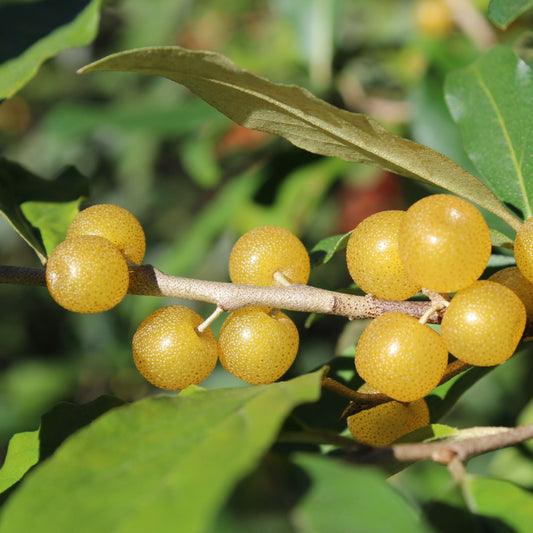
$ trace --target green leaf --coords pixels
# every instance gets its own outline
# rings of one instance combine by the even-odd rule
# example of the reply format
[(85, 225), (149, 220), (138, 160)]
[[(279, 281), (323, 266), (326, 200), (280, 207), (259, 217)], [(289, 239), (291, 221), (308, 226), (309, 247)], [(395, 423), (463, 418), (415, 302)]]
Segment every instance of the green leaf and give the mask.
[(457, 430), (449, 426), (442, 424), (430, 424), (430, 425), (417, 429), (399, 438), (395, 443), (411, 443), (435, 440), (444, 437), (454, 434)]
[(233, 120), (246, 127), (280, 135), (299, 147), (318, 154), (337, 157), (352, 162), (370, 163), (402, 175), (432, 183), (464, 197), (491, 211), (516, 229), (517, 221), (488, 189), (472, 175), (444, 156), (426, 147), (392, 134), (366, 115), (351, 113), (337, 108), (315, 97), (303, 88), (276, 84), (236, 66), (223, 56), (212, 52), (192, 51), (177, 47), (155, 47), (128, 51), (106, 57), (79, 70), (80, 73), (103, 70), (112, 71), (124, 71), (163, 76), (182, 84)]
[(470, 505), (474, 506), (476, 514), (498, 520), (508, 528), (501, 531), (508, 531), (530, 533), (533, 520), (533, 495), (529, 492), (514, 484), (506, 481), (494, 479), (477, 477), (470, 477), (465, 480), (463, 488), (468, 494), (468, 498)]
[(31, 467), (50, 456), (68, 436), (95, 419), (108, 410), (123, 404), (122, 400), (109, 396), (102, 396), (91, 402), (81, 405), (72, 404), (64, 402), (57, 405), (42, 417), (40, 430), (15, 434), (10, 440), (7, 454), (3, 465), (0, 471), (0, 493), (17, 483)]
[(49, 0), (40, 2), (24, 3), (13, 3), (0, 6), (0, 33), (3, 45), (0, 54), (0, 99), (12, 96), (36, 74), (41, 64), (47, 59), (66, 49), (87, 45), (94, 39), (98, 31), (99, 15), (102, 0)]
[(318, 400), (322, 372), (318, 371), (289, 381), (260, 386), (207, 391), (195, 390), (194, 395), (153, 397), (110, 411), (66, 441), (50, 459), (31, 472), (6, 505), (0, 525), (0, 531), (38, 531), (42, 533), (65, 531), (87, 532), (102, 531), (111, 532), (184, 531), (190, 533), (204, 531), (218, 511), (234, 484), (255, 465), (274, 440), (285, 417), (297, 404)]
[(187, 102), (186, 106), (179, 107), (161, 103), (152, 97), (144, 96), (132, 103), (116, 101), (109, 105), (99, 104), (85, 104), (65, 102), (59, 103), (43, 118), (42, 127), (45, 135), (50, 135), (56, 137), (62, 141), (82, 141), (87, 137), (93, 135), (95, 130), (104, 126), (126, 132), (145, 133), (154, 136), (183, 136), (187, 137), (196, 132), (205, 124), (225, 120), (214, 109), (201, 100)]
[(529, 155), (533, 141), (533, 77), (531, 68), (506, 47), (499, 46), (493, 48), (476, 62), (466, 68), (453, 72), (448, 76), (445, 88), (448, 105), (454, 119), (461, 127), (467, 153), (479, 170), (483, 178), (501, 200), (519, 209), (526, 220), (533, 215), (533, 158)]
[(310, 257), (312, 266), (315, 267), (328, 262), (333, 256), (337, 252), (345, 249), (351, 233), (351, 232), (341, 235), (334, 235), (321, 240), (310, 250)]
[(469, 369), (435, 388), (429, 396), (425, 397), (430, 411), (430, 418), (432, 422), (436, 422), (442, 418), (455, 404), (464, 393), (480, 379), (495, 367), (473, 367)]
[(36, 252), (40, 259), (44, 263), (49, 254), (65, 237), (66, 231), (73, 217), (77, 214), (79, 205), (83, 197), (88, 196), (88, 180), (73, 167), (69, 167), (64, 170), (53, 180), (47, 180), (40, 178), (16, 163), (0, 158), (0, 210), (6, 217), (15, 229), (28, 243)]
[(489, 5), (488, 12), (489, 18), (498, 26), (503, 29), (504, 29), (529, 8), (533, 7), (533, 0), (491, 0)]
[(311, 531), (332, 533), (354, 531), (368, 532), (389, 531), (392, 524), (395, 533), (408, 533), (431, 531), (421, 520), (416, 510), (397, 492), (388, 484), (385, 477), (376, 470), (352, 465), (324, 457), (300, 454), (295, 457), (294, 462), (304, 470), (309, 478), (309, 488), (298, 504), (291, 512), (294, 522), (303, 526), (301, 531)]
[(39, 431), (17, 433), (10, 439), (6, 456), (2, 467), (0, 470), (0, 493), (2, 493), (19, 481), (29, 469), (39, 461)]

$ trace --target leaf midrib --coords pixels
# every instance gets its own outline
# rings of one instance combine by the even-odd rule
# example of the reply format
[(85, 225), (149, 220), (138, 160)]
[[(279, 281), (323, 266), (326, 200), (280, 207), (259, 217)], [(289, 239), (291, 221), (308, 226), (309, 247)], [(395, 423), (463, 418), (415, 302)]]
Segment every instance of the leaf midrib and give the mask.
[(497, 120), (500, 125), (502, 132), (510, 153), (512, 163), (515, 169), (522, 196), (525, 201), (525, 206), (527, 210), (524, 216), (526, 219), (532, 217), (532, 212), (525, 184), (525, 181), (520, 164), (519, 164), (515, 149), (504, 118), (501, 114), (491, 93), (484, 80), (481, 72), (478, 67), (474, 67), (474, 72), (482, 89), (486, 96), (496, 116)]

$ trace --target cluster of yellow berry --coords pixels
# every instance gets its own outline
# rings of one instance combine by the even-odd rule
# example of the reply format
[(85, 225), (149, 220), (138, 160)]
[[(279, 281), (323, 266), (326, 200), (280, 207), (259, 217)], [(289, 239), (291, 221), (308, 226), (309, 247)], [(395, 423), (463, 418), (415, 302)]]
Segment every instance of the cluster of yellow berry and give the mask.
[(491, 253), (491, 235), (482, 214), (468, 202), (452, 195), (436, 194), (419, 200), (406, 211), (393, 210), (377, 213), (367, 218), (354, 229), (347, 244), (347, 265), (353, 280), (365, 292), (384, 299), (404, 300), (413, 296), (423, 288), (424, 292), (444, 295), (440, 333), (425, 323), (425, 317), (419, 320), (402, 312), (390, 312), (377, 317), (366, 327), (356, 346), (355, 364), (358, 374), (366, 383), (361, 392), (381, 392), (396, 401), (360, 412), (348, 418), (348, 426), (355, 439), (372, 444), (385, 445), (416, 428), (429, 424), (429, 413), (423, 398), (439, 384), (448, 364), (448, 353), (467, 364), (479, 366), (493, 366), (503, 362), (513, 355), (525, 329), (527, 314), (532, 312), (533, 284), (533, 225), (527, 221), (518, 233), (515, 244), (516, 267), (510, 267), (498, 272), (486, 281), (479, 279), (486, 269)]
[[(181, 390), (192, 384), (199, 384), (210, 375), (219, 359), (226, 371), (251, 384), (263, 384), (275, 381), (285, 374), (295, 360), (299, 344), (299, 333), (293, 321), (281, 310), (262, 307), (245, 307), (230, 313), (223, 324), (217, 341), (211, 329), (196, 312), (184, 306), (170, 305), (153, 312), (141, 324), (134, 335), (132, 345), (134, 362), (141, 374), (155, 386), (168, 390)], [(101, 204), (84, 209), (74, 219), (68, 229), (66, 239), (51, 252), (46, 269), (47, 286), (54, 300), (68, 310), (81, 313), (98, 313), (112, 308), (124, 298), (129, 286), (129, 273), (128, 264), (137, 265), (141, 263), (145, 252), (145, 237), (141, 225), (129, 211), (112, 204)], [(307, 282), (310, 272), (309, 255), (301, 242), (291, 231), (275, 226), (264, 226), (250, 231), (241, 237), (232, 249), (229, 265), (230, 277), (233, 283), (250, 285), (271, 286)]]
[[(244, 307), (230, 313), (223, 323), (217, 340), (209, 327), (203, 327), (202, 318), (195, 312), (183, 306), (170, 306), (154, 312), (141, 323), (133, 338), (133, 353), (135, 364), (143, 376), (157, 387), (169, 390), (180, 390), (192, 384), (198, 384), (208, 377), (213, 370), (218, 360), (229, 373), (250, 384), (262, 384), (274, 382), (286, 373), (294, 361), (299, 347), (299, 333), (293, 321), (281, 310), (262, 307)], [(299, 239), (288, 230), (275, 226), (263, 226), (245, 233), (235, 244), (230, 254), (229, 269), (231, 282), (238, 284), (265, 286), (275, 286), (286, 283), (306, 283), (310, 273), (310, 261), (307, 251)]]
[[(524, 332), (527, 316), (533, 316), (533, 218), (525, 222), (516, 236), (514, 250), (517, 267), (504, 268), (487, 280), (479, 279), (486, 269), (492, 250), (490, 231), (481, 213), (467, 201), (452, 195), (438, 194), (421, 199), (405, 211), (395, 210), (373, 214), (355, 227), (348, 241), (346, 255), (348, 270), (355, 283), (366, 293), (388, 300), (407, 300), (422, 290), (437, 302), (420, 320), (402, 312), (388, 312), (372, 320), (360, 337), (355, 351), (355, 368), (365, 383), (359, 392), (386, 395), (392, 400), (348, 417), (348, 429), (357, 440), (375, 445), (386, 445), (414, 429), (429, 424), (429, 411), (424, 398), (442, 381), (450, 356), (471, 365), (490, 366), (502, 363), (513, 354)], [(150, 382), (161, 389), (180, 390), (207, 379), (219, 361), (226, 370), (249, 384), (272, 383), (285, 374), (295, 360), (300, 338), (294, 322), (279, 309), (246, 306), (230, 313), (222, 325), (217, 341), (207, 322), (193, 310), (176, 304), (156, 310), (141, 323), (132, 340), (133, 358), (138, 370)], [(113, 204), (101, 204), (82, 210), (69, 226), (65, 240), (51, 253), (46, 269), (46, 281), (52, 297), (67, 310), (83, 313), (97, 313), (111, 308), (122, 300), (129, 288), (129, 265), (141, 264), (145, 251), (145, 234), (133, 214)], [(263, 226), (245, 233), (233, 246), (229, 262), (229, 275), (234, 284), (269, 286), (307, 283), (310, 272), (310, 257), (300, 240), (291, 232), (278, 226)], [(425, 322), (432, 312), (441, 313), (440, 333)]]

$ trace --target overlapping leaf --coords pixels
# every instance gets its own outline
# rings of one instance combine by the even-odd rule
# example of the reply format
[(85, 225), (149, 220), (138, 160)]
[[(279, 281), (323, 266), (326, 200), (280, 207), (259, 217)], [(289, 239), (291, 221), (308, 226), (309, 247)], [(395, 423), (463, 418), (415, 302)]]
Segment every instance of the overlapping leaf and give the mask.
[(28, 243), (35, 250), (43, 263), (55, 246), (64, 239), (67, 228), (73, 217), (77, 214), (81, 198), (88, 196), (88, 180), (72, 167), (67, 168), (63, 171), (52, 181), (43, 179), (35, 175), (20, 165), (0, 157), (0, 210), (6, 217), (16, 230)]
[(479, 170), (485, 181), (501, 199), (520, 210), (525, 219), (533, 215), (533, 155), (531, 149), (533, 141), (533, 73), (531, 68), (507, 47), (499, 46), (492, 49), (472, 65), (451, 73), (446, 82), (446, 99), (452, 115), (461, 128), (467, 153)]
[(0, 493), (5, 491), (19, 481), (31, 467), (50, 456), (67, 437), (105, 412), (124, 403), (121, 399), (109, 396), (103, 396), (93, 401), (83, 405), (72, 404), (63, 402), (58, 404), (42, 417), (40, 428), (36, 431), (19, 433), (11, 438), (4, 463), (0, 469)]
[(523, 13), (530, 8), (533, 7), (533, 0), (491, 0), (488, 13), (491, 20), (501, 28), (504, 29)]
[(262, 386), (206, 391), (199, 389), (190, 394), (154, 397), (112, 410), (67, 440), (51, 458), (30, 474), (8, 502), (3, 513), (0, 531), (38, 531), (42, 533), (65, 531), (89, 532), (100, 531), (112, 532), (181, 531), (204, 531), (227, 497), (228, 492), (240, 477), (250, 470), (272, 443), (285, 417), (297, 404), (318, 400), (322, 371), (288, 381)]
[(97, 33), (102, 0), (50, 0), (46, 2), (14, 2), (0, 6), (0, 34), (2, 38), (2, 49), (0, 53), (0, 100), (12, 96), (34, 76), (42, 63), (47, 59), (66, 49), (86, 45), (94, 39)]
[(317, 98), (303, 88), (276, 84), (236, 66), (223, 56), (212, 52), (192, 51), (177, 47), (158, 47), (133, 50), (112, 55), (80, 69), (80, 73), (103, 70), (112, 71), (126, 71), (163, 76), (182, 84), (233, 120), (243, 126), (282, 136), (297, 146), (312, 152), (353, 162), (371, 163), (408, 177), (426, 181), (460, 195), (496, 214), (515, 228), (518, 222), (490, 191), (475, 177), (446, 157), (426, 147), (392, 134), (371, 118), (341, 110)]

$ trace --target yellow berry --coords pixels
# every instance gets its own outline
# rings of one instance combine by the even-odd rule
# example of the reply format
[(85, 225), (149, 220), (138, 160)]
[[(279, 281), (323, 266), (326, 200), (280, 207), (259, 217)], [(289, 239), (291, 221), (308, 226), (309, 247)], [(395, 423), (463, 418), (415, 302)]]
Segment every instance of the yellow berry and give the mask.
[(441, 336), (447, 348), (456, 358), (473, 365), (480, 366), (493, 366), (503, 362), (513, 355), (524, 331), (526, 320), (526, 313), (524, 305), (518, 296), (510, 289), (498, 283), (486, 280), (476, 282), (469, 287), (456, 293), (446, 310), (441, 325)]
[(389, 312), (374, 319), (364, 330), (356, 346), (355, 365), (359, 376), (377, 390), (398, 401), (409, 402), (423, 398), (436, 387), (443, 376), (447, 365), (448, 353), (440, 336), (436, 331), (412, 317), (400, 312)]
[(374, 295), (380, 298), (396, 300), (404, 300), (411, 297), (419, 291), (421, 287), (410, 278), (400, 260), (398, 252), (398, 231), (405, 212), (398, 210), (390, 210), (373, 214), (362, 221), (353, 231), (348, 241), (346, 255), (348, 269), (353, 280), (364, 292)]
[(114, 204), (98, 204), (82, 210), (72, 221), (67, 232), (67, 238), (78, 235), (97, 235), (107, 239), (117, 246), (126, 258), (137, 264), (142, 262), (145, 252), (145, 236), (141, 225), (135, 217), (127, 210)]
[[(425, 399), (420, 399), (410, 403), (402, 403), (395, 401), (387, 402), (361, 411), (347, 418), (348, 429), (354, 438), (360, 442), (368, 445), (381, 447), (389, 445), (401, 437), (419, 428), (427, 426), (430, 422), (429, 410)], [(373, 394), (378, 392), (366, 383), (357, 390), (364, 393)]]
[(272, 311), (267, 308), (259, 308), (249, 307), (235, 311), (229, 315), (223, 324), (219, 336), (220, 362), (228, 372), (250, 384), (264, 384), (274, 382), (285, 374), (294, 361), (298, 350), (299, 340), (298, 330), (292, 320), (281, 311)]
[(518, 268), (513, 266), (499, 270), (488, 278), (488, 280), (502, 284), (512, 290), (520, 299), (525, 306), (526, 312), (528, 318), (533, 318), (533, 283), (524, 277)]
[(514, 254), (517, 266), (525, 278), (532, 282), (533, 282), (533, 217), (525, 221), (520, 228), (517, 233), (514, 245)]
[(218, 357), (217, 341), (209, 327), (200, 333), (197, 329), (204, 320), (194, 311), (184, 306), (173, 305), (161, 308), (148, 316), (140, 325), (134, 335), (132, 345), (134, 362), (137, 368), (147, 381), (159, 388), (169, 390), (181, 390), (191, 385), (197, 385), (207, 378), (215, 367)]
[(63, 307), (71, 311), (81, 313), (98, 313), (112, 308), (122, 300), (127, 292), (129, 284), (129, 275), (127, 263), (124, 257), (116, 246), (106, 239), (98, 236), (86, 235), (72, 237), (61, 243), (52, 251), (46, 266), (46, 280), (49, 291), (54, 300)]
[(274, 277), (275, 272), (279, 272), (291, 283), (307, 283), (310, 273), (310, 261), (307, 251), (301, 241), (291, 232), (284, 228), (276, 226), (262, 226), (249, 231), (239, 238), (230, 253), (229, 268), (230, 277), (233, 283), (267, 286), (281, 285)]
[(491, 252), (491, 239), (488, 226), (480, 211), (468, 202), (458, 197), (446, 194), (437, 194), (423, 198), (412, 205), (406, 212), (400, 226), (398, 241), (400, 258), (410, 277), (426, 289), (443, 293), (454, 292), (469, 286), (480, 277), (487, 265)]

